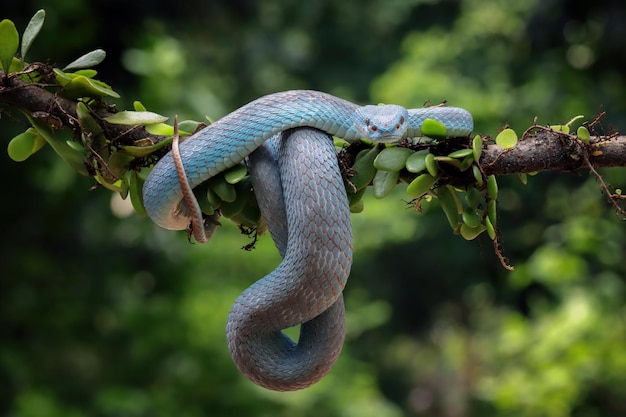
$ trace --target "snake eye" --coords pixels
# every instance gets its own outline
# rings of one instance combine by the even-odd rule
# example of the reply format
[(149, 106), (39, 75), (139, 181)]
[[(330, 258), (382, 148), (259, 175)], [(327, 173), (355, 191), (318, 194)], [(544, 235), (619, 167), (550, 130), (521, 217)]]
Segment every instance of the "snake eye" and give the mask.
[(366, 126), (369, 126), (370, 124), (370, 120), (368, 117), (365, 121)]
[(401, 116), (399, 123), (400, 124), (404, 124), (405, 120), (403, 116)]

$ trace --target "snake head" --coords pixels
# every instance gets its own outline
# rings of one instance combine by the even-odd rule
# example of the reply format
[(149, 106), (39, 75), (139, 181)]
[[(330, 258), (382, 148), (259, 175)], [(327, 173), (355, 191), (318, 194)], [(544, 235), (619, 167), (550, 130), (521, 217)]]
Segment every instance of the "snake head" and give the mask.
[(356, 129), (362, 137), (375, 142), (397, 142), (401, 140), (406, 133), (408, 121), (408, 112), (404, 107), (396, 105), (366, 105), (355, 110), (354, 116)]

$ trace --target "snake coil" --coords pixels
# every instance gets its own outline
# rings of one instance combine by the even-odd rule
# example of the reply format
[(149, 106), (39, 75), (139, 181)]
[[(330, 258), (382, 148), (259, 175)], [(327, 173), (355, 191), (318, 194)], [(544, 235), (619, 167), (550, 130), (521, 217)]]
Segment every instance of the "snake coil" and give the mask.
[[(269, 389), (284, 391), (302, 389), (316, 382), (328, 372), (336, 360), (343, 344), (345, 324), (342, 292), (349, 274), (352, 256), (352, 242), (348, 203), (331, 135), (354, 141), (363, 137), (380, 142), (394, 142), (402, 139), (421, 136), (421, 126), (426, 117), (444, 124), (450, 137), (468, 136), (473, 128), (472, 116), (465, 110), (451, 107), (433, 107), (407, 110), (399, 106), (360, 106), (325, 93), (305, 90), (295, 90), (264, 96), (242, 107), (188, 138), (180, 146), (180, 154), (189, 183), (193, 187), (248, 158), (250, 174), (261, 211), (283, 260), (275, 270), (245, 290), (235, 301), (228, 318), (227, 333), (229, 350), (239, 370), (254, 382)], [(143, 190), (144, 206), (152, 220), (166, 229), (183, 230), (190, 224), (189, 210), (185, 207), (173, 158), (170, 152), (156, 164), (146, 180)], [(302, 324), (298, 344), (292, 341), (280, 330)]]

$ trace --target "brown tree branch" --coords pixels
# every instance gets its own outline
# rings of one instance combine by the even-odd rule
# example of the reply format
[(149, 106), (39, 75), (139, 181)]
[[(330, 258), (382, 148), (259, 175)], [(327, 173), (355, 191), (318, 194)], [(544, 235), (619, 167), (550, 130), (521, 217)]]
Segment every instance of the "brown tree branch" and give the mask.
[[(513, 148), (505, 150), (494, 144), (487, 145), (483, 151), (480, 163), (485, 175), (503, 175), (547, 171), (573, 171), (591, 165), (597, 168), (601, 167), (626, 166), (626, 136), (603, 137), (599, 136), (592, 137), (590, 145), (585, 145), (573, 136), (559, 133), (537, 126), (534, 132), (524, 135), (523, 139)], [(7, 77), (0, 70), (0, 105), (16, 107), (32, 113), (37, 113), (50, 118), (50, 123), (60, 124), (75, 131), (80, 128), (77, 118), (75, 102), (62, 97), (47, 89), (45, 84), (29, 83), (22, 80), (13, 74)], [(103, 118), (114, 113), (114, 108), (101, 105), (95, 111), (95, 115), (107, 138), (115, 143), (134, 144), (146, 139), (151, 143), (158, 143), (163, 137), (148, 133), (143, 127), (118, 125), (108, 123)]]
[[(12, 106), (50, 120), (50, 125), (56, 123), (73, 130), (79, 129), (76, 108), (76, 102), (65, 98), (47, 89), (45, 84), (25, 82), (13, 74), (6, 76), (0, 69), (0, 106)], [(148, 139), (152, 144), (163, 140), (162, 136), (150, 134), (142, 126), (130, 126), (111, 124), (102, 119), (115, 113), (111, 107), (99, 106), (95, 112), (96, 120), (104, 131), (107, 138), (118, 143), (129, 145)]]
[(548, 130), (541, 129), (536, 132), (527, 136), (514, 147), (506, 150), (494, 144), (488, 145), (482, 154), (480, 162), (485, 174), (503, 175), (547, 171), (571, 171), (586, 167), (585, 152), (587, 153), (590, 164), (596, 168), (605, 167), (626, 166), (626, 136), (602, 137), (592, 137), (591, 143), (587, 146), (573, 137)]

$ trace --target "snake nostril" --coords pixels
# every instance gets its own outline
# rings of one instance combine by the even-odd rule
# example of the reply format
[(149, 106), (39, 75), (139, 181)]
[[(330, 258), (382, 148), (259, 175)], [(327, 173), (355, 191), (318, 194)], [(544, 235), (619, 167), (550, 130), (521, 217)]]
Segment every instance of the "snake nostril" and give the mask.
[(376, 125), (372, 125), (370, 129), (374, 132), (378, 130), (377, 126)]
[(400, 128), (400, 124), (397, 124), (396, 126), (396, 130), (399, 130)]

